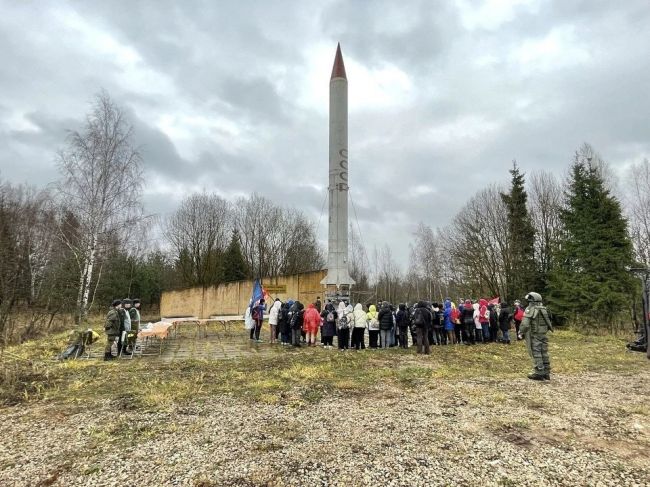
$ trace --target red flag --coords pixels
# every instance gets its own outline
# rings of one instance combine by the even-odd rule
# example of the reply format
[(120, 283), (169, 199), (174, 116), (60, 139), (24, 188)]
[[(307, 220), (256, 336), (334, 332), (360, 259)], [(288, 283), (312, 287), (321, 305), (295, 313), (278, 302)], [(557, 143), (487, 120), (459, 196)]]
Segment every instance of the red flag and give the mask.
[(497, 296), (488, 302), (488, 304), (491, 304), (496, 305), (500, 303), (500, 297)]

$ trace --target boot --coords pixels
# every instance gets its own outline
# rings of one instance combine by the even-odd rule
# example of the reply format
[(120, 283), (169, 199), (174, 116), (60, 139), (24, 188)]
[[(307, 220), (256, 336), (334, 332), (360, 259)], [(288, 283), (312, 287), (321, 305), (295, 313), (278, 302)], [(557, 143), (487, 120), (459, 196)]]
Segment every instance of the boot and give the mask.
[(544, 379), (545, 380), (549, 381), (551, 380), (550, 377), (550, 373), (547, 373), (543, 375)]
[(110, 361), (115, 359), (111, 352), (105, 352), (104, 357), (104, 361)]
[(532, 373), (527, 376), (529, 379), (538, 381), (542, 381), (546, 378), (544, 377), (546, 376), (535, 373)]

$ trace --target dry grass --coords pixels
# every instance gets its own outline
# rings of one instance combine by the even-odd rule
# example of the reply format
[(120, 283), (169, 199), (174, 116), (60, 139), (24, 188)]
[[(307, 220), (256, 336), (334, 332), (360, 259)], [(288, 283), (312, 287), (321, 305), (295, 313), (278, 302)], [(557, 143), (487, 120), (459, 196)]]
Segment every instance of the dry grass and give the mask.
[[(520, 377), (529, 371), (530, 363), (523, 344), (433, 347), (431, 356), (417, 356), (413, 349), (405, 350), (397, 349), (342, 353), (319, 349), (280, 350), (274, 354), (228, 360), (186, 360), (166, 363), (150, 358), (109, 363), (82, 360), (59, 363), (53, 359), (62, 348), (67, 337), (64, 333), (45, 339), (37, 340), (7, 349), (2, 358), (5, 380), (0, 399), (7, 405), (21, 402), (40, 401), (67, 404), (116, 399), (127, 402), (134, 408), (159, 409), (174, 404), (198, 401), (217, 394), (229, 395), (269, 404), (296, 404), (318, 402), (323, 396), (335, 394), (370, 393), (380, 384), (407, 390), (428, 386), (438, 381), (452, 381), (460, 379), (503, 379)], [(551, 336), (550, 350), (554, 373), (562, 375), (606, 371), (624, 375), (633, 374), (648, 365), (640, 354), (626, 352), (624, 339), (605, 336), (586, 336), (570, 331), (558, 331)], [(490, 401), (500, 402), (504, 399), (497, 394)]]

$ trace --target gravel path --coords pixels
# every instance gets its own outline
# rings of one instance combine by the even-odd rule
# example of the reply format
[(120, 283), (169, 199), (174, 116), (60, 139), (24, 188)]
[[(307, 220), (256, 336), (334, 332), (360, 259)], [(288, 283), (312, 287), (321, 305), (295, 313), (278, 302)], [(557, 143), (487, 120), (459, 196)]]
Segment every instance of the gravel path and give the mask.
[(371, 395), (360, 396), (353, 393), (330, 396), (315, 404), (298, 403), (282, 396), (278, 405), (252, 404), (229, 396), (215, 397), (207, 402), (174, 407), (167, 411), (135, 411), (125, 399), (84, 406), (34, 404), (2, 410), (0, 450), (0, 485), (25, 486), (44, 485), (257, 486), (315, 486), (556, 485), (650, 485), (650, 404), (647, 386), (639, 387), (640, 381), (650, 384), (650, 370), (640, 377), (597, 374), (555, 378), (551, 383), (538, 383), (523, 379), (504, 381), (485, 380), (441, 381), (436, 386), (410, 392), (386, 387), (377, 388)]

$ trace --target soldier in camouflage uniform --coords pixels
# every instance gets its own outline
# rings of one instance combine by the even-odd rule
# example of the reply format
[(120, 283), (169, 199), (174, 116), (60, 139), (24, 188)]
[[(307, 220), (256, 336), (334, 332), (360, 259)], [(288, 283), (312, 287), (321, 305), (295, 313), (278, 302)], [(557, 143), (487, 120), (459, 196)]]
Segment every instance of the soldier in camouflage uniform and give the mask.
[(121, 304), (121, 300), (114, 300), (110, 309), (107, 314), (104, 327), (107, 337), (107, 341), (105, 349), (104, 360), (106, 361), (114, 359), (112, 352), (112, 346), (119, 337), (121, 332), (122, 322), (119, 312)]
[(131, 332), (127, 341), (127, 352), (132, 353), (134, 351), (141, 320), (140, 313), (139, 309), (141, 301), (138, 299), (133, 299), (133, 306), (128, 309), (129, 314), (131, 323)]
[(549, 312), (542, 303), (542, 298), (540, 294), (533, 292), (529, 292), (525, 298), (529, 304), (525, 311), (521, 325), (520, 332), (524, 337), (529, 354), (533, 361), (534, 369), (532, 373), (528, 375), (528, 378), (534, 380), (550, 380), (550, 360), (548, 354), (548, 342), (547, 333), (552, 327)]

